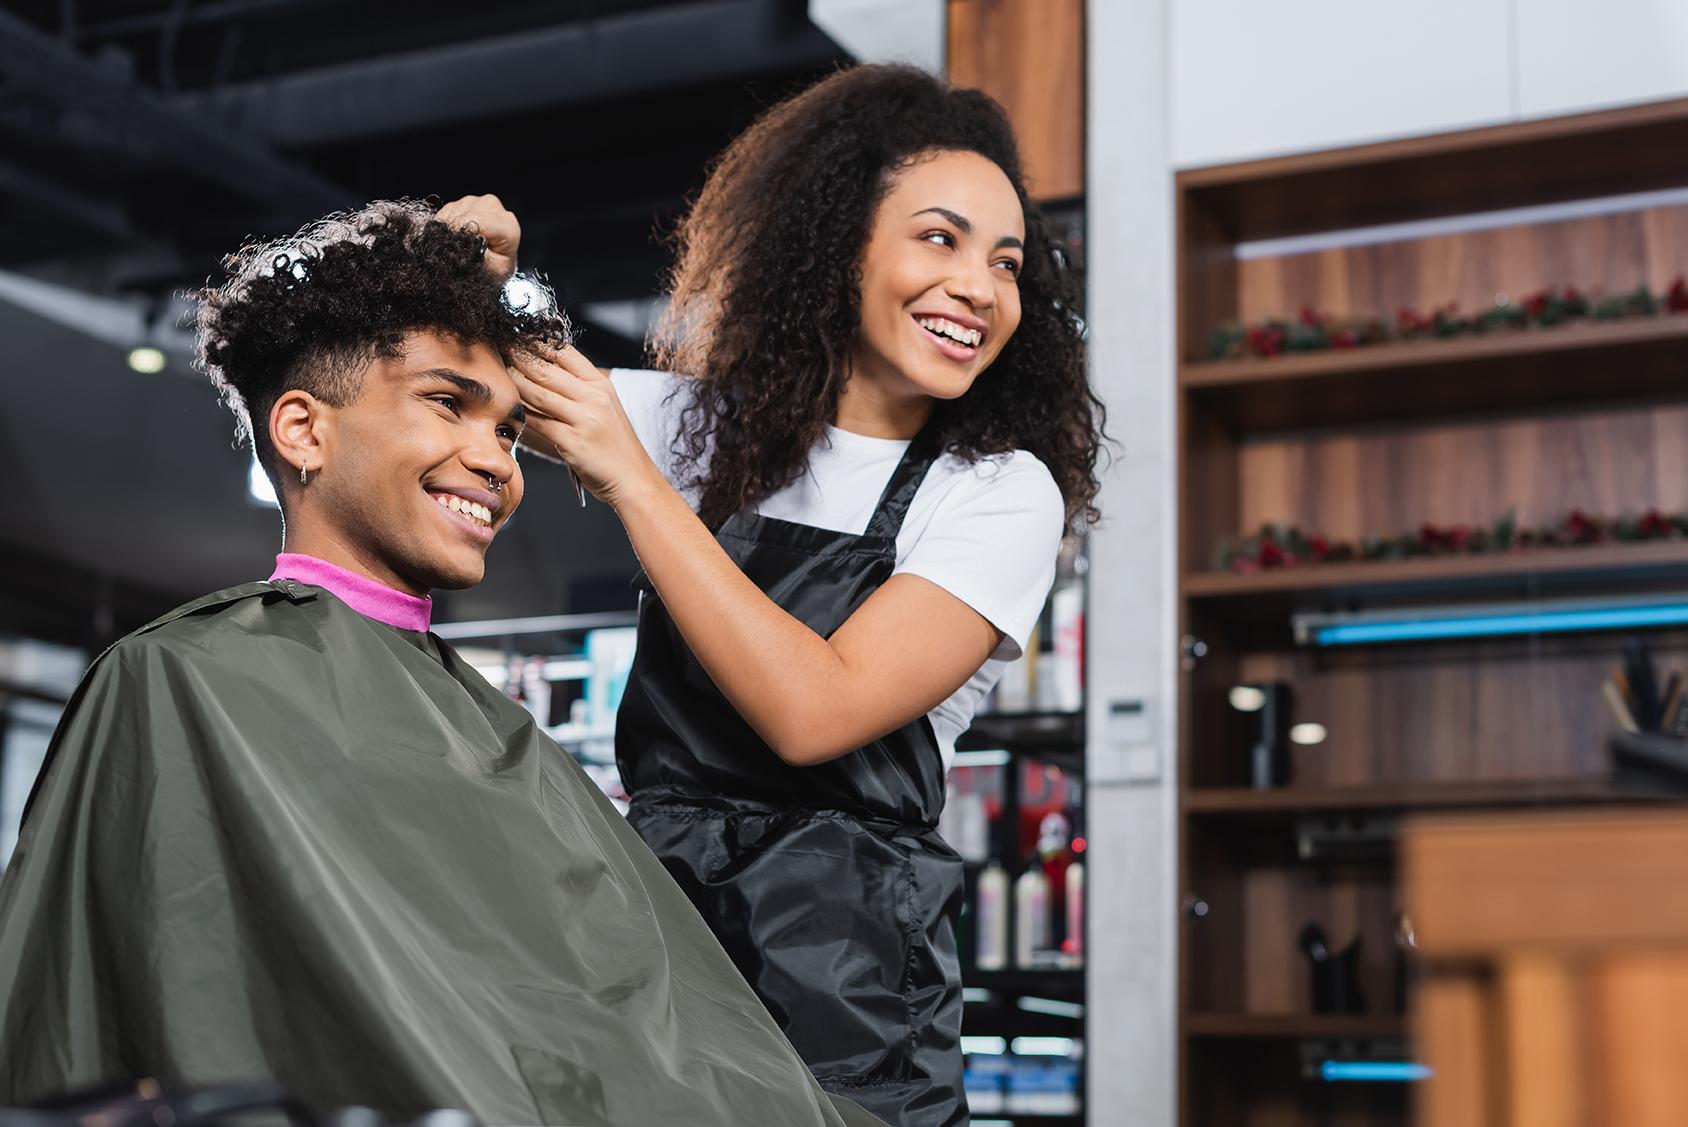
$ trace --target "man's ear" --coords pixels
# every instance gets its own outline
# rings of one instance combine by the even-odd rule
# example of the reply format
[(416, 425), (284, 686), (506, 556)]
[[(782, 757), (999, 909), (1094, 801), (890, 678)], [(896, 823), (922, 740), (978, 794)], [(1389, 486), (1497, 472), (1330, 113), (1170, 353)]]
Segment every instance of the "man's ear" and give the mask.
[(300, 469), (314, 475), (326, 462), (326, 444), (330, 427), (328, 405), (302, 389), (292, 389), (283, 393), (272, 406), (268, 420), (271, 443), (283, 464), (281, 475), (285, 481), (294, 478)]

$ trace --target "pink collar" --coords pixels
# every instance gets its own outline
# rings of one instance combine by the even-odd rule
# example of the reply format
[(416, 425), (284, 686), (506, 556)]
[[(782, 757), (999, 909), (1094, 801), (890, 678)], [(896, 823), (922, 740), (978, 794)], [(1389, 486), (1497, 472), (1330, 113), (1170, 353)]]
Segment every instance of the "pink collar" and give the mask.
[(426, 632), (431, 624), (431, 598), (413, 596), (346, 569), (311, 556), (295, 553), (282, 553), (277, 556), (275, 570), (269, 581), (285, 578), (292, 579), (328, 590), (355, 611), (367, 617), (402, 630)]

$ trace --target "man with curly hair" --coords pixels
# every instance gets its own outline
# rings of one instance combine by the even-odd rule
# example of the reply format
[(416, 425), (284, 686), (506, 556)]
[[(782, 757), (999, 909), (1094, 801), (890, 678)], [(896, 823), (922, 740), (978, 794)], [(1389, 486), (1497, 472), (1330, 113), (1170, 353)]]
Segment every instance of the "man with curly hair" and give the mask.
[(482, 577), (485, 551), (522, 499), (522, 474), (513, 453), (525, 416), (508, 364), (568, 343), (568, 326), (541, 285), (516, 309), (482, 240), (413, 203), (379, 203), (230, 257), (226, 283), (199, 295), (199, 356), (277, 487), (286, 531), (273, 575), (193, 601), (113, 646), (95, 663), (67, 709), (31, 801), (0, 903), (0, 1102), (20, 1103), (150, 1076), (170, 1090), (253, 1081), (276, 1082), (317, 1111), (355, 1104), (407, 1119), (437, 1107), (462, 1107), (487, 1123), (844, 1125), (878, 1123), (849, 1101), (826, 1096), (662, 865), (574, 762), (429, 630), (430, 589), (470, 587)]

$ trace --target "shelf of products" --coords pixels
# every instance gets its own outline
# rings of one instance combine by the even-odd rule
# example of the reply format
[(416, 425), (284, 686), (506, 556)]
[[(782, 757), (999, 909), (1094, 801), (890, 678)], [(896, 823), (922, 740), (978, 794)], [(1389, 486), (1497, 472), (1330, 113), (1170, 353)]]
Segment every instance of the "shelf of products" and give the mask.
[(966, 864), (965, 901), (958, 933), (964, 989), (963, 1046), (967, 1064), (965, 1081), (975, 1124), (1080, 1125), (1082, 1121), (1085, 1000), (1083, 964), (1085, 887), (1083, 658), (1084, 560), (1082, 540), (1064, 544), (1054, 590), (1022, 660), (1009, 666), (1004, 681), (958, 742), (940, 831)]
[[(1688, 663), (1688, 629), (1650, 606), (1688, 590), (1688, 540), (1664, 528), (1659, 540), (1219, 571), (1221, 559), (1270, 566), (1282, 554), (1234, 550), (1264, 527), (1312, 529), (1351, 546), (1415, 538), (1436, 548), (1435, 529), (1479, 529), (1509, 511), (1528, 529), (1576, 512), (1642, 513), (1683, 509), (1680, 466), (1688, 465), (1688, 315), (1678, 312), (1223, 361), (1209, 361), (1218, 327), (1265, 324), (1303, 308), (1344, 318), (1395, 317), (1396, 310), (1483, 309), (1557, 288), (1662, 293), (1687, 269), (1688, 207), (1666, 203), (1518, 215), (1347, 238), (1350, 229), (1578, 201), (1688, 183), (1687, 101), (1181, 173), (1178, 178), (1180, 632), (1185, 635), (1179, 709), (1181, 1124), (1342, 1122), (1350, 1127), (1405, 1127), (1416, 1061), (1405, 1009), (1415, 951), (1412, 924), (1402, 913), (1393, 835), (1402, 817), (1426, 811), (1593, 805), (1652, 800), (1616, 782), (1608, 741), (1623, 712), (1608, 684), (1635, 630), (1661, 665), (1643, 700), (1670, 696), (1666, 675)], [(1270, 352), (1276, 337), (1231, 338), (1226, 347)], [(1312, 233), (1332, 236), (1288, 245), (1262, 242)]]

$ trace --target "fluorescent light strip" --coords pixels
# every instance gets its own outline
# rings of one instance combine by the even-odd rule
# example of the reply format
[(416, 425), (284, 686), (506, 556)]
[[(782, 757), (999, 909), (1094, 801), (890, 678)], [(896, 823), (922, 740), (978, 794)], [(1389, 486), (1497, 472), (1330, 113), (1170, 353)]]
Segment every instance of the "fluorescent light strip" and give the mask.
[(1422, 1064), (1404, 1061), (1344, 1061), (1326, 1060), (1321, 1064), (1320, 1073), (1321, 1079), (1328, 1082), (1411, 1082), (1423, 1080), (1432, 1075), (1432, 1070)]
[(1688, 204), (1688, 188), (1677, 188), (1388, 224), (1280, 238), (1246, 241), (1235, 245), (1235, 256), (1240, 260), (1261, 259), (1380, 244), (1538, 223), (1554, 222)]
[(998, 749), (960, 751), (955, 754), (952, 767), (999, 767), (1008, 765), (1011, 761), (1010, 753), (1006, 750)]
[(1052, 1016), (1078, 1019), (1084, 1016), (1085, 1009), (1084, 1004), (1025, 995), (1018, 1000), (1017, 1005), (1019, 1009), (1026, 1012), (1043, 1014)]
[(1020, 1056), (1041, 1056), (1070, 1057), (1074, 1055), (1077, 1043), (1073, 1038), (1037, 1036), (1024, 1036), (1014, 1038), (1010, 1046), (1011, 1053)]
[(1312, 639), (1315, 645), (1331, 646), (1385, 642), (1506, 636), (1545, 633), (1568, 633), (1688, 624), (1688, 603), (1578, 610), (1567, 609), (1518, 614), (1469, 615), (1372, 622), (1359, 621), (1313, 628)]
[(963, 1055), (1002, 1055), (1006, 1053), (1008, 1047), (1007, 1042), (1003, 1037), (985, 1036), (964, 1036), (960, 1038)]
[[(588, 679), (594, 671), (594, 662), (584, 659), (553, 659), (545, 662), (542, 671), (542, 678), (549, 682), (574, 681)], [(507, 680), (507, 666), (475, 666), (476, 670), (495, 687), (503, 687)]]
[(983, 988), (964, 988), (962, 992), (964, 1004), (985, 1004), (991, 1002), (994, 997), (993, 991)]
[(569, 633), (604, 628), (636, 626), (637, 613), (632, 611), (591, 613), (435, 624), (432, 632), (439, 637), (450, 640), (493, 638), (540, 633)]

